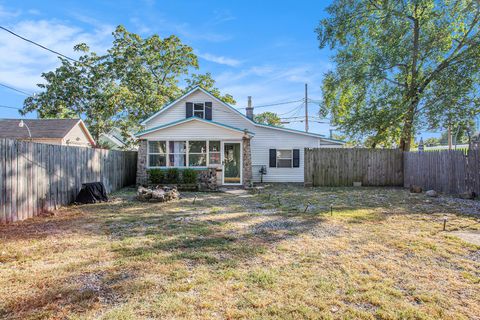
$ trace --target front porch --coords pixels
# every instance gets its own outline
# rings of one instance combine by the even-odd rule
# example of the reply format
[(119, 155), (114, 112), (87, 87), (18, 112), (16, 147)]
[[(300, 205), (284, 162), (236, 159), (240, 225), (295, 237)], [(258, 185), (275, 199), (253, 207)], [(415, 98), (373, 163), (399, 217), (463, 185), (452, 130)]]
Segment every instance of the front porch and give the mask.
[(250, 184), (252, 176), (251, 161), (250, 139), (255, 135), (251, 132), (216, 122), (194, 117), (146, 129), (138, 134), (139, 140), (137, 179), (137, 184), (149, 184), (148, 170), (153, 169), (167, 170), (171, 168), (184, 169), (193, 169), (201, 172), (200, 177), (207, 176), (211, 178), (213, 172), (215, 172), (217, 186), (228, 185), (244, 186)]
[(248, 186), (251, 182), (252, 175), (250, 141), (251, 137), (244, 136), (242, 139), (208, 140), (187, 139), (182, 141), (168, 140), (159, 140), (143, 139), (139, 141), (137, 168), (137, 185), (147, 185), (151, 183), (149, 180), (149, 170), (154, 169), (167, 170), (171, 168), (175, 168), (180, 170), (189, 169), (199, 171), (198, 178), (200, 184), (204, 184), (220, 186)]

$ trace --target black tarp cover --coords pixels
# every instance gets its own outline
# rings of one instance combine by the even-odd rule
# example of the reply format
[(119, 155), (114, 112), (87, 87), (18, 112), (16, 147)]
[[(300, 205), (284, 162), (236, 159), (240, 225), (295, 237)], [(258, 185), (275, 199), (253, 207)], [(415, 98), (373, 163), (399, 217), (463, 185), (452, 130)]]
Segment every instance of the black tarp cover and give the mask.
[(94, 182), (92, 183), (82, 183), (82, 187), (77, 196), (75, 202), (84, 204), (100, 202), (104, 201), (108, 201), (108, 196), (107, 198), (106, 190), (102, 182)]

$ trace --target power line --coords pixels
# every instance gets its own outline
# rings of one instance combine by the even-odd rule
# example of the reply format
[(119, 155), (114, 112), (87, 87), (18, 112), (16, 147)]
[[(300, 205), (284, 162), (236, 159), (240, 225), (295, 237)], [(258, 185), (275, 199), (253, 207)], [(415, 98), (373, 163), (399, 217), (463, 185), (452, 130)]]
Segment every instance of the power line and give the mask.
[(12, 107), (10, 106), (0, 105), (0, 108), (6, 108), (10, 109), (21, 110), (20, 108)]
[(277, 114), (279, 116), (288, 115), (286, 114), (294, 113), (293, 116), (297, 115), (300, 110), (303, 106), (303, 103), (295, 107), (295, 108), (283, 113)]
[(75, 62), (79, 62), (79, 61), (63, 54), (59, 52), (49, 48), (34, 41), (24, 37), (2, 26), (0, 26), (0, 29), (2, 29), (7, 32), (25, 41), (35, 45), (43, 49), (53, 53), (64, 58)]
[[(274, 103), (265, 105), (255, 106), (254, 104), (254, 108), (262, 108), (266, 107), (282, 105), (289, 104), (302, 101), (305, 99), (298, 99), (300, 100), (296, 100), (284, 102)], [(246, 107), (241, 107), (243, 108), (237, 108), (240, 109), (246, 109)]]
[(32, 94), (25, 91), (23, 91), (2, 83), (0, 83), (0, 86), (2, 86), (9, 89), (25, 95), (27, 96), (31, 96)]

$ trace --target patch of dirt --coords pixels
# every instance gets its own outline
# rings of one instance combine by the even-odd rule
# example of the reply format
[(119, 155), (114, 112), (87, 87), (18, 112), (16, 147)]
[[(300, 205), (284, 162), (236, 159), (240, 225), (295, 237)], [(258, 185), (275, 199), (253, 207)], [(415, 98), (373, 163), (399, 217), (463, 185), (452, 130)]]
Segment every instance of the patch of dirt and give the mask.
[(474, 231), (457, 231), (450, 233), (452, 234), (467, 242), (480, 246), (480, 230), (476, 230)]
[(279, 220), (275, 220), (263, 222), (254, 226), (253, 227), (253, 233), (261, 233), (271, 231), (285, 230), (290, 231), (302, 231), (309, 228), (312, 224), (307, 221), (301, 221), (293, 219), (283, 219)]

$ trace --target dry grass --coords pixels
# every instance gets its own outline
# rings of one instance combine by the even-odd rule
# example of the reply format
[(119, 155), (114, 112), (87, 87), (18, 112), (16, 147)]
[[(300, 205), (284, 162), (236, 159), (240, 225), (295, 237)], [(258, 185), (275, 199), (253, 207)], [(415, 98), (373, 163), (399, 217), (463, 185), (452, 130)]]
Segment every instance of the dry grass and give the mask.
[[(450, 232), (480, 229), (477, 218), (459, 213), (476, 212), (479, 202), (459, 202), (448, 198), (430, 199), (398, 189), (307, 189), (291, 186), (272, 186), (257, 194), (198, 194), (194, 205), (192, 193), (179, 201), (166, 204), (151, 204), (132, 201), (133, 189), (116, 194), (117, 199), (110, 203), (66, 208), (56, 216), (40, 218), (0, 228), (0, 318), (15, 319), (140, 319), (144, 318), (187, 319), (480, 319), (480, 247), (464, 242)], [(441, 230), (444, 215), (449, 217), (447, 233)], [(329, 214), (333, 203), (333, 217)]]

